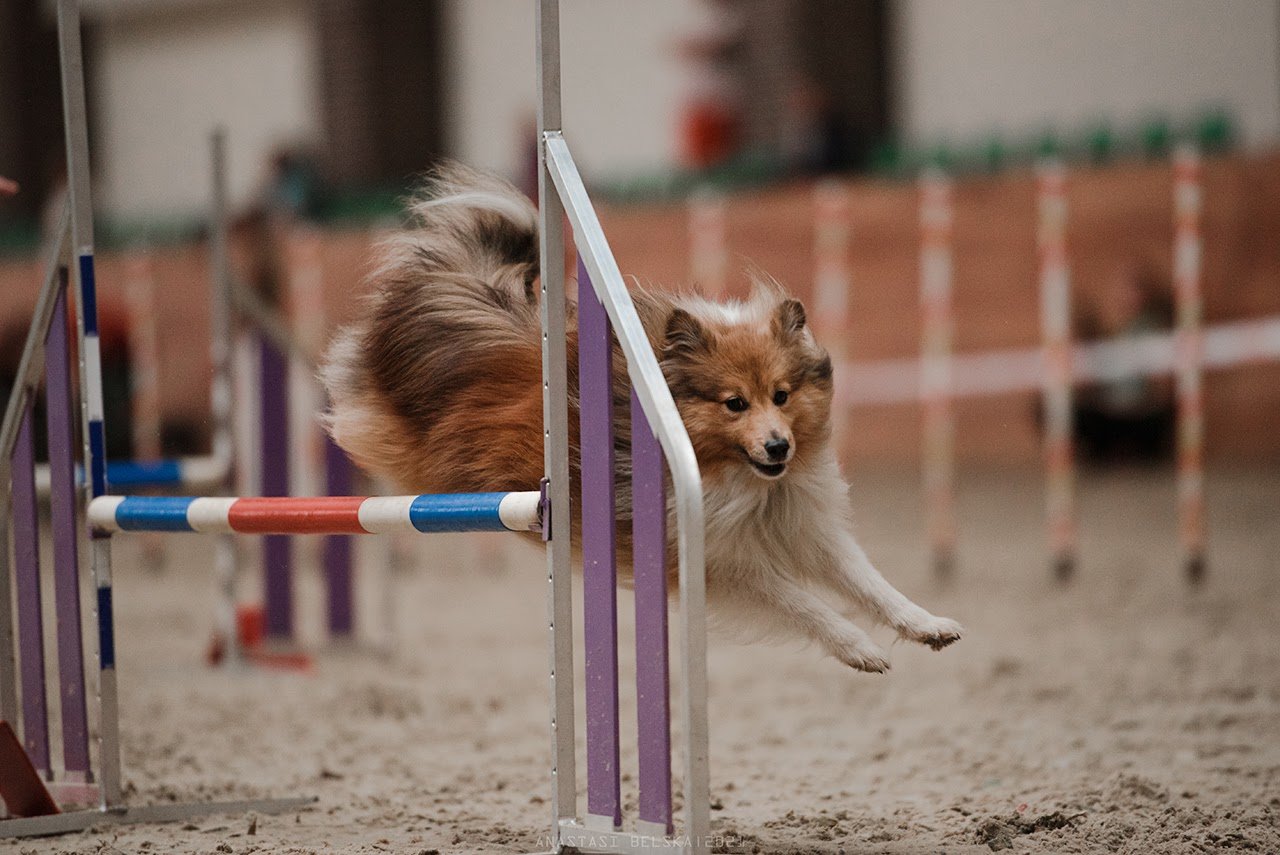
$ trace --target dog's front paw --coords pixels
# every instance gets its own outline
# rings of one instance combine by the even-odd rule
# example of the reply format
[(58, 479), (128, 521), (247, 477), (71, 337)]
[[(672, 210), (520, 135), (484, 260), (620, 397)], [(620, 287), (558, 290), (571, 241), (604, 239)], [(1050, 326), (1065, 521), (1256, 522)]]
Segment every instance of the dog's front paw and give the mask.
[(859, 643), (831, 650), (831, 654), (837, 659), (853, 669), (870, 673), (884, 673), (890, 670), (890, 664), (886, 654), (876, 645), (868, 643)]
[(954, 620), (929, 615), (923, 619), (914, 620), (897, 628), (900, 637), (925, 645), (935, 650), (940, 650), (960, 639), (964, 631), (962, 626)]

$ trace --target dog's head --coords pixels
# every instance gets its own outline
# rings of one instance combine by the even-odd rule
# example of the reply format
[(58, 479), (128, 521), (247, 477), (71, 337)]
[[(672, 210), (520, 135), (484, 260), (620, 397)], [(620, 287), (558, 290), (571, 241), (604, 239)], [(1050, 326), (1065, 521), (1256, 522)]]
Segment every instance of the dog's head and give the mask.
[(800, 466), (826, 443), (830, 434), (830, 409), (833, 389), (831, 360), (809, 332), (803, 305), (773, 288), (760, 287), (746, 303), (718, 304), (695, 299), (673, 310), (667, 318), (662, 345), (662, 366), (690, 434), (701, 467), (708, 472), (730, 467), (747, 467), (758, 477), (771, 481), (782, 478), (790, 468)]

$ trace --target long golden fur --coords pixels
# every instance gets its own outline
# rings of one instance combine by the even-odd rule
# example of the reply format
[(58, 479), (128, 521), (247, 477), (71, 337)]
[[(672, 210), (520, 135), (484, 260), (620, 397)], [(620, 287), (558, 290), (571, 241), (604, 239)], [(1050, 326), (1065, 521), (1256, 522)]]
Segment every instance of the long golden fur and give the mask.
[[(816, 593), (823, 590), (892, 627), (903, 637), (940, 649), (961, 637), (959, 624), (930, 614), (890, 586), (872, 566), (850, 533), (847, 490), (830, 446), (831, 360), (810, 332), (802, 304), (763, 278), (747, 301), (715, 303), (701, 297), (635, 288), (632, 296), (694, 444), (705, 485), (708, 599), (726, 624), (777, 628), (809, 638), (842, 662), (865, 671), (885, 671), (889, 660), (868, 636)], [(415, 492), (530, 490), (542, 476), (542, 414), (536, 211), (527, 199), (504, 181), (453, 164), (440, 170), (411, 203), (412, 227), (383, 243), (369, 302), (359, 322), (341, 331), (330, 347), (323, 374), (330, 398), (329, 428), (335, 440), (363, 467)], [(629, 390), (623, 359), (615, 344), (614, 375), (619, 540), (625, 575), (630, 533)], [(576, 392), (569, 395), (574, 502), (579, 478)], [(571, 309), (567, 325), (571, 389), (576, 389), (577, 312)]]

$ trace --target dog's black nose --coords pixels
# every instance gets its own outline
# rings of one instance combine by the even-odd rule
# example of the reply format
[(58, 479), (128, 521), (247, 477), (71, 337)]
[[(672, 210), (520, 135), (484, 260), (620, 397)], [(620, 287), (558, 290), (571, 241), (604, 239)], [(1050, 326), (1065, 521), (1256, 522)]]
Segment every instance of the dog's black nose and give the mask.
[(764, 448), (770, 460), (777, 461), (781, 461), (786, 458), (790, 447), (789, 441), (785, 439), (771, 439), (765, 443)]

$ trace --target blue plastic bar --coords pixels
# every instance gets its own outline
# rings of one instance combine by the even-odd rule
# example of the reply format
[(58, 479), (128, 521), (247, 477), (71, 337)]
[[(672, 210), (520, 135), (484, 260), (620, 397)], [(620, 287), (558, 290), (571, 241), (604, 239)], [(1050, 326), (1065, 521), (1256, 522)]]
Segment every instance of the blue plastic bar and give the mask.
[(507, 493), (464, 493), (452, 494), (423, 495), (416, 498), (410, 507), (410, 519), (415, 529), (425, 533), (480, 531), (507, 531), (500, 518), (499, 507)]
[(107, 478), (113, 490), (134, 489), (155, 486), (181, 485), (183, 476), (181, 463), (176, 460), (161, 460), (147, 462), (125, 461), (107, 462)]
[[(537, 525), (536, 492), (528, 491), (520, 493), (478, 493), (385, 497), (322, 497), (313, 499), (285, 497), (216, 498), (153, 496), (101, 497), (89, 505), (90, 525), (100, 532), (139, 531), (269, 534), (353, 534), (412, 529), (425, 533), (523, 530)], [(196, 515), (198, 528), (191, 523), (193, 503), (204, 502), (204, 510)], [(502, 504), (510, 497), (514, 498), (504, 524)]]
[(127, 531), (156, 531), (193, 532), (188, 520), (188, 509), (195, 498), (189, 497), (126, 497), (118, 506), (115, 513), (116, 520), (121, 529)]

